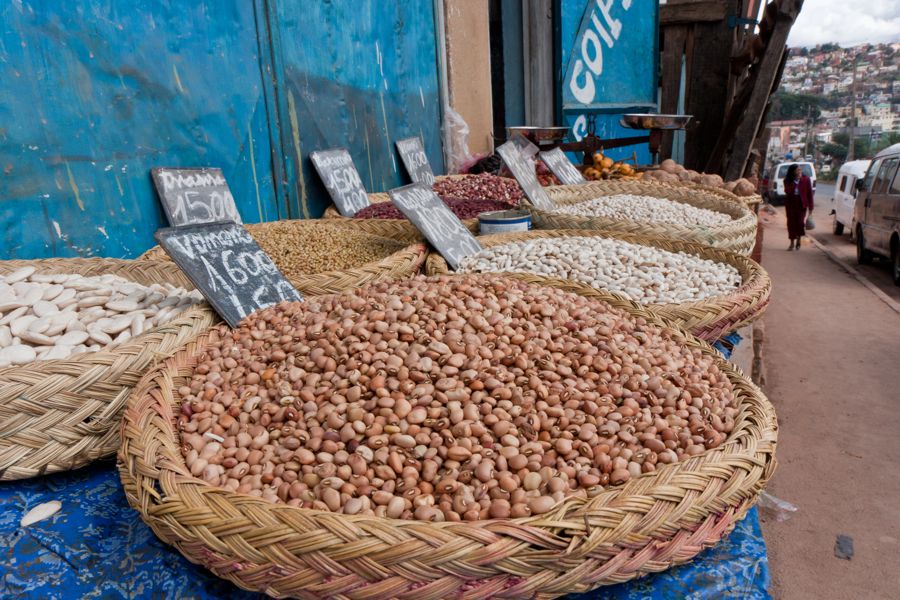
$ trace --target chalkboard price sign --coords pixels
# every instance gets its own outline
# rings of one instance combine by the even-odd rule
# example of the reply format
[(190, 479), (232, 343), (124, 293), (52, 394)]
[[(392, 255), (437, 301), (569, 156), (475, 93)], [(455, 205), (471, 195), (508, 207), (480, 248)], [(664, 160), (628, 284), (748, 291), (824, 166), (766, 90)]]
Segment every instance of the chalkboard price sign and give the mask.
[(356, 213), (369, 205), (368, 196), (348, 151), (343, 148), (332, 149), (312, 152), (310, 158), (316, 170), (327, 189), (331, 198), (341, 215), (352, 218)]
[(404, 215), (408, 218), (448, 262), (452, 269), (456, 270), (461, 260), (482, 250), (481, 245), (459, 219), (430, 187), (419, 183), (390, 190), (389, 194), (393, 202)]
[(230, 190), (220, 168), (153, 168), (150, 172), (165, 213), (171, 226), (177, 227), (186, 225), (222, 221), (242, 222)]
[(561, 183), (567, 185), (576, 185), (586, 183), (585, 179), (575, 166), (570, 162), (561, 149), (557, 147), (551, 150), (540, 152), (540, 158)]
[(515, 142), (509, 141), (498, 147), (497, 151), (505, 164), (524, 191), (528, 199), (534, 207), (543, 210), (549, 210), (555, 207), (537, 179), (534, 167), (530, 160), (526, 159), (520, 151)]
[(396, 142), (396, 147), (401, 157), (403, 163), (413, 183), (421, 183), (430, 186), (434, 184), (435, 178), (431, 167), (424, 150), (421, 139), (417, 137), (413, 137), (400, 140)]
[(286, 300), (297, 301), (302, 300), (302, 296), (287, 280), (268, 255), (262, 250), (242, 225), (226, 222), (219, 222), (160, 229), (155, 233), (155, 238), (218, 313), (230, 326), (235, 327), (243, 318), (256, 311)]

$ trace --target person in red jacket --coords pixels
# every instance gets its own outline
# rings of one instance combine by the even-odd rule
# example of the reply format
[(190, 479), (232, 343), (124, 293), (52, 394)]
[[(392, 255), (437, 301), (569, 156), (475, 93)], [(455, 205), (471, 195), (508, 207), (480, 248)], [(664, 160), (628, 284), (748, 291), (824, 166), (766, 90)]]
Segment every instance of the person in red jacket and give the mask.
[(785, 197), (785, 210), (790, 244), (788, 250), (800, 250), (801, 239), (805, 234), (805, 226), (807, 215), (811, 215), (814, 205), (814, 196), (810, 178), (802, 174), (798, 164), (791, 164), (788, 169), (784, 181)]

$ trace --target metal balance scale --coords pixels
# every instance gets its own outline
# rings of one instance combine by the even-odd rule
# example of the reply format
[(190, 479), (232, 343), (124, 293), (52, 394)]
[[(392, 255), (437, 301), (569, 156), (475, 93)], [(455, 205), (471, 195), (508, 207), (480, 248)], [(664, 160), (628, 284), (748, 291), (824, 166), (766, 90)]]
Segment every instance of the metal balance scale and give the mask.
[(649, 150), (653, 157), (653, 165), (659, 165), (659, 153), (663, 131), (678, 130), (684, 130), (693, 117), (691, 115), (647, 114), (633, 113), (623, 115), (620, 124), (624, 127), (632, 129), (649, 130), (649, 136), (643, 139), (649, 143)]

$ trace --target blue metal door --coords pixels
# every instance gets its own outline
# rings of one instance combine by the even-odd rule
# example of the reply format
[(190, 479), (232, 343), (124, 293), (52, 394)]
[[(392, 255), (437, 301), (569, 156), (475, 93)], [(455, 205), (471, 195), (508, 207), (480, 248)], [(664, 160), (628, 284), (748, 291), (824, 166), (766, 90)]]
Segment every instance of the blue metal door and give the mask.
[(278, 108), (282, 135), (285, 179), (292, 183), (285, 188), (291, 218), (319, 216), (330, 202), (307, 157), (312, 150), (347, 146), (368, 191), (382, 191), (402, 184), (402, 167), (394, 149), (394, 141), (411, 135), (420, 136), (435, 172), (443, 172), (437, 60), (433, 3), (429, 0), (344, 0), (327, 2), (302, 0), (269, 0), (272, 50), (278, 87)]
[[(561, 101), (563, 123), (571, 129), (571, 138), (580, 141), (588, 131), (589, 117), (594, 116), (597, 136), (601, 138), (632, 137), (641, 133), (619, 126), (620, 114), (631, 112), (657, 112), (658, 38), (658, 2), (626, 0), (561, 0), (559, 22)], [(647, 143), (608, 151), (615, 158), (630, 156), (636, 149), (639, 162), (648, 163), (650, 159)]]
[(85, 255), (132, 257), (153, 244), (152, 233), (165, 222), (148, 175), (153, 166), (218, 166), (224, 170), (245, 223), (279, 218), (272, 173), (271, 146), (254, 2), (239, 0), (99, 0), (47, 4), (34, 0), (19, 0), (0, 7), (0, 259)]

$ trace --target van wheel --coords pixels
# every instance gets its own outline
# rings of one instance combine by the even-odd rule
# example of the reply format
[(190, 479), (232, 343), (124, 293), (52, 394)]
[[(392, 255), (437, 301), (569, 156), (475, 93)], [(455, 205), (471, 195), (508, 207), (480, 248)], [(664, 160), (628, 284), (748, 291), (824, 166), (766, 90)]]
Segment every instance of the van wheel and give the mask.
[(874, 256), (871, 251), (869, 251), (865, 248), (863, 235), (861, 227), (858, 227), (856, 231), (857, 263), (861, 265), (867, 265), (872, 263)]
[(837, 236), (843, 235), (844, 225), (838, 221), (836, 216), (833, 221), (833, 234)]
[(891, 248), (891, 262), (892, 278), (895, 285), (900, 287), (900, 244), (895, 238)]

